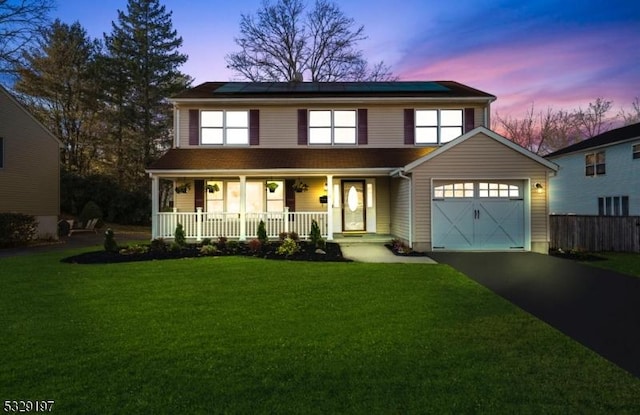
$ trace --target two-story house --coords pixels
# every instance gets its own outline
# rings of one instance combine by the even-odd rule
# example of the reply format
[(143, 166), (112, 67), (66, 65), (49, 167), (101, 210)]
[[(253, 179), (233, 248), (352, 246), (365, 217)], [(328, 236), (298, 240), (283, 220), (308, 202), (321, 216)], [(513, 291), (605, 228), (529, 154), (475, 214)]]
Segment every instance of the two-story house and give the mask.
[[(172, 149), (147, 169), (152, 181), (153, 212), (152, 237), (171, 238), (178, 222), (184, 226), (188, 237), (197, 239), (224, 236), (242, 240), (255, 237), (259, 220), (264, 220), (271, 238), (286, 230), (307, 237), (312, 219), (317, 222), (328, 241), (365, 234), (400, 239), (419, 250), (530, 250), (547, 253), (548, 241), (547, 183), (556, 166), (488, 129), (490, 108), (495, 96), (455, 82), (387, 82), (283, 83), (207, 82), (174, 96), (175, 139)], [(159, 212), (159, 180), (173, 180), (175, 190), (173, 212)]]
[(58, 238), (57, 224), (60, 208), (60, 152), (61, 142), (27, 111), (7, 90), (0, 86), (0, 213), (20, 213), (34, 216), (38, 223), (37, 236), (41, 238)]
[(550, 212), (556, 214), (597, 215), (602, 216), (633, 216), (640, 215), (640, 122), (606, 132), (549, 154), (545, 157), (559, 166), (558, 174), (551, 179), (550, 194)]

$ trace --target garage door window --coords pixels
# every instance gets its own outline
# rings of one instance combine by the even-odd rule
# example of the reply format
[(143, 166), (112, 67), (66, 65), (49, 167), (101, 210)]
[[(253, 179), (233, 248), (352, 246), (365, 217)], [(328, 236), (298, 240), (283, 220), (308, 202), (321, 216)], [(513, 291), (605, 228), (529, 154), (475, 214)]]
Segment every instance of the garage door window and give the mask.
[(474, 183), (453, 183), (451, 184), (442, 185), (434, 187), (434, 198), (470, 198), (474, 197)]
[(520, 191), (519, 186), (515, 185), (511, 185), (502, 183), (479, 183), (479, 198), (520, 198)]

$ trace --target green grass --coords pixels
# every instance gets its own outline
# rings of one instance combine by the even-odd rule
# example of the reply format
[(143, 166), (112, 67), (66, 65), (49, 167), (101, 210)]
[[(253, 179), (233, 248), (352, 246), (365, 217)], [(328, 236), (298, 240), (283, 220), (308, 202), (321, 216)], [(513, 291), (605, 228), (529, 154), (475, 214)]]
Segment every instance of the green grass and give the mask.
[(229, 257), (105, 265), (72, 265), (59, 263), (60, 253), (0, 259), (0, 400), (55, 400), (53, 412), (67, 414), (108, 413), (305, 413), (512, 413), (639, 413), (640, 381), (552, 328), (506, 302), (448, 266), (412, 264), (300, 263)]
[(640, 254), (634, 253), (605, 252), (595, 254), (600, 257), (606, 258), (606, 261), (592, 261), (586, 262), (587, 264), (615, 271), (621, 273), (638, 277), (640, 277)]

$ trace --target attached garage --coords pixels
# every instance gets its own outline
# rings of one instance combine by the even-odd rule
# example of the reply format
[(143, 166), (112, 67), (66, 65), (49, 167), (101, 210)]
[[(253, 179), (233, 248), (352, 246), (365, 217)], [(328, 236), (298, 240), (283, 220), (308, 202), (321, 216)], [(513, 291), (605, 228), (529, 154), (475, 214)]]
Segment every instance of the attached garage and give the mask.
[(488, 180), (478, 181), (439, 181), (434, 181), (432, 204), (432, 232), (433, 250), (523, 250), (525, 246), (525, 209), (523, 193), (524, 183)]
[(556, 165), (512, 142), (487, 128), (479, 127), (392, 173), (397, 178), (391, 191), (395, 206), (409, 205), (408, 223), (395, 208), (392, 220), (392, 232), (407, 241), (412, 241), (413, 249), (425, 251), (449, 250), (456, 251), (528, 251), (547, 253), (549, 244), (548, 219), (548, 177), (558, 170)]

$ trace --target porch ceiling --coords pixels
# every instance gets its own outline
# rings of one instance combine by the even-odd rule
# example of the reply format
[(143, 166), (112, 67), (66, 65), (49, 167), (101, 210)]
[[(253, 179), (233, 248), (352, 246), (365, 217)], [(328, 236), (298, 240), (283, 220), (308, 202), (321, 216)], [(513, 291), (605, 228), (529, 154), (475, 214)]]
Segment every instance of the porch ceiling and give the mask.
[(241, 171), (245, 172), (274, 171), (320, 172), (333, 173), (340, 171), (374, 171), (387, 172), (403, 167), (433, 151), (434, 147), (388, 148), (304, 148), (222, 148), (172, 149), (147, 169), (149, 173), (187, 172), (194, 173), (201, 171)]

